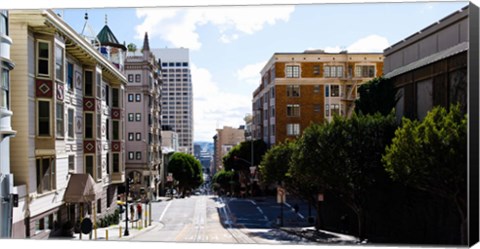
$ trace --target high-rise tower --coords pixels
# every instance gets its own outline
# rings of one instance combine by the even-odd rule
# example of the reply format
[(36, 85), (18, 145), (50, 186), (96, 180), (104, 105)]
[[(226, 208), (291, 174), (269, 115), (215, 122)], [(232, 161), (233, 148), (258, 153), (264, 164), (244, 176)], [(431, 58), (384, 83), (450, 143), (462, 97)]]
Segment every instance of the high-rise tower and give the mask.
[(163, 85), (161, 98), (162, 108), (161, 112), (162, 124), (171, 126), (174, 131), (178, 133), (179, 150), (193, 155), (193, 108), (192, 85), (189, 60), (189, 50), (185, 48), (167, 48), (163, 49), (152, 49), (153, 54), (162, 61), (162, 73)]

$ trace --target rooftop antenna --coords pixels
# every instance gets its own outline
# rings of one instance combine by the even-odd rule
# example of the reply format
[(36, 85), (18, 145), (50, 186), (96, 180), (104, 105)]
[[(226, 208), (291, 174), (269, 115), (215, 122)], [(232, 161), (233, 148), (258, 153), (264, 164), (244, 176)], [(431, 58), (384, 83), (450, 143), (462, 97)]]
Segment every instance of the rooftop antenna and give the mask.
[(99, 50), (100, 48), (100, 42), (97, 37), (95, 33), (91, 27), (88, 22), (88, 18), (89, 19), (87, 10), (85, 10), (85, 13), (84, 17), (85, 21), (81, 34), (84, 38), (85, 39), (95, 47), (95, 49)]

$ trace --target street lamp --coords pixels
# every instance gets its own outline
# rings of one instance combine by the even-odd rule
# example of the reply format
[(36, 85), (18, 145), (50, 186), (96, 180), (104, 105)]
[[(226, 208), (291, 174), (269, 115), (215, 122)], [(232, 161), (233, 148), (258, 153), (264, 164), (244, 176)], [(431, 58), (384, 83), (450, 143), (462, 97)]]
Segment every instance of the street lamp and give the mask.
[(125, 200), (125, 212), (126, 216), (125, 223), (125, 227), (126, 227), (124, 232), (124, 236), (129, 236), (128, 225), (128, 198), (129, 192), (130, 178), (127, 177), (126, 179)]

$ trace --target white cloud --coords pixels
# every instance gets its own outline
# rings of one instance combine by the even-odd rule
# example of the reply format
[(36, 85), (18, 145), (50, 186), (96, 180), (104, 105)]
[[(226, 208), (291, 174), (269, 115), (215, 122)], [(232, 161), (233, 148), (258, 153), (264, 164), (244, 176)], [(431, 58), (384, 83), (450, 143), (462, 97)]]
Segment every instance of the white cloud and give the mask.
[[(333, 46), (329, 46), (322, 48), (325, 52), (330, 53), (337, 53), (343, 50), (347, 50), (349, 52), (381, 52), (389, 46), (388, 40), (384, 37), (377, 35), (373, 34), (362, 38), (356, 41), (347, 47), (337, 45)], [(315, 50), (314, 48), (310, 48), (307, 50)]]
[(267, 61), (247, 65), (240, 69), (236, 71), (236, 76), (239, 81), (242, 81), (252, 85), (258, 85), (260, 81), (260, 73), (264, 66), (266, 65)]
[(370, 35), (368, 36), (360, 39), (355, 42), (349, 46), (347, 47), (347, 51), (350, 52), (381, 52), (389, 46), (389, 44), (388, 40), (384, 37), (377, 35)]
[(145, 32), (148, 32), (150, 38), (159, 37), (169, 42), (176, 47), (186, 47), (193, 50), (199, 49), (201, 45), (197, 31), (197, 27), (208, 24), (216, 26), (220, 34), (218, 40), (225, 43), (231, 42), (237, 39), (243, 34), (250, 35), (263, 29), (266, 24), (273, 25), (279, 21), (288, 22), (291, 13), (294, 11), (294, 6), (288, 6), (256, 7), (252, 6), (240, 7), (225, 7), (206, 7), (184, 8), (158, 8), (154, 9), (150, 8), (136, 10), (137, 18), (144, 20), (141, 24), (136, 26), (136, 34), (135, 38), (142, 39)]
[(246, 114), (251, 112), (251, 101), (250, 97), (234, 93), (224, 92), (219, 88), (217, 83), (213, 81), (211, 73), (207, 69), (198, 67), (192, 63), (191, 67), (193, 91), (194, 111), (194, 141), (211, 141), (213, 137), (216, 133), (216, 129), (225, 126), (237, 127), (244, 124), (243, 118)]

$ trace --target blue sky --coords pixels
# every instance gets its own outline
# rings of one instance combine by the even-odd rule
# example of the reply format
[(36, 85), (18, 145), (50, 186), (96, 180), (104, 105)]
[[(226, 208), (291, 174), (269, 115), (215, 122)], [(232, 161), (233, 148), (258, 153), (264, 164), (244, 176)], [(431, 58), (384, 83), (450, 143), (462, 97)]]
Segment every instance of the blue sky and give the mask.
[[(333, 52), (343, 49), (353, 52), (381, 52), (386, 48), (467, 5), (468, 1), (433, 2), (375, 3), (326, 3), (319, 1), (309, 1), (315, 4), (299, 4), (289, 5), (283, 3), (303, 3), (298, 1), (286, 1), (264, 1), (275, 4), (266, 6), (242, 6), (238, 7), (220, 6), (216, 1), (209, 7), (204, 6), (205, 1), (189, 1), (201, 7), (166, 7), (158, 8), (150, 7), (153, 1), (137, 1), (133, 4), (126, 1), (103, 1), (99, 8), (89, 8), (97, 5), (94, 1), (86, 2), (82, 5), (66, 6), (75, 8), (58, 11), (75, 30), (81, 33), (84, 23), (84, 15), (87, 10), (89, 17), (89, 23), (97, 34), (105, 23), (106, 14), (109, 26), (120, 42), (134, 43), (141, 48), (145, 31), (149, 33), (151, 48), (182, 47), (190, 49), (194, 102), (194, 141), (212, 141), (216, 129), (225, 126), (237, 127), (244, 124), (243, 118), (251, 111), (252, 92), (259, 84), (260, 70), (275, 52), (302, 52), (307, 49), (322, 49)], [(265, 3), (261, 1), (235, 1), (239, 3)], [(153, 6), (169, 5), (163, 2)], [(50, 8), (64, 5), (51, 4)]]

